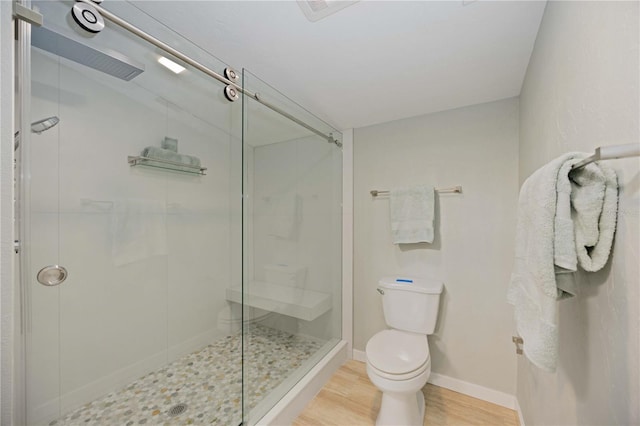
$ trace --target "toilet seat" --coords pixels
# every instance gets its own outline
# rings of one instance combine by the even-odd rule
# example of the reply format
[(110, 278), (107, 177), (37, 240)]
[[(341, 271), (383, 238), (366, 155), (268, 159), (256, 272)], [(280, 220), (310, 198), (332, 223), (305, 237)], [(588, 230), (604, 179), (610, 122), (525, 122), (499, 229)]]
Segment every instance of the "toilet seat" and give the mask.
[(367, 363), (377, 375), (392, 380), (407, 380), (422, 374), (430, 365), (430, 357), (428, 343), (426, 335), (396, 330), (383, 330), (372, 337), (367, 344), (366, 351)]
[(428, 369), (430, 370), (430, 360), (419, 368), (410, 372), (403, 374), (390, 374), (376, 368), (369, 361), (367, 364), (370, 371), (381, 378), (393, 381), (407, 381), (422, 374), (422, 373)]

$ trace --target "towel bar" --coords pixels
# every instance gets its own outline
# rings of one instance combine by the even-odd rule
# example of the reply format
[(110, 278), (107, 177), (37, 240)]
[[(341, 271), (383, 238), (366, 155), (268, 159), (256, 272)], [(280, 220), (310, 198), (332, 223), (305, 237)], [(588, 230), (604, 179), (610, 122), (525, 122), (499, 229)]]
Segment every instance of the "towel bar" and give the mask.
[[(437, 188), (434, 190), (440, 193), (462, 193), (462, 185), (452, 187), (448, 188)], [(382, 194), (386, 194), (390, 192), (389, 190), (371, 190), (370, 193), (373, 197), (377, 197), (377, 196)]]
[(572, 169), (583, 167), (595, 161), (604, 160), (623, 158), (627, 157), (640, 156), (640, 144), (631, 143), (631, 144), (616, 145), (601, 147), (597, 147), (594, 154), (573, 165)]
[(516, 348), (516, 354), (520, 355), (524, 353), (523, 352), (522, 346), (524, 342), (522, 337), (518, 336), (512, 336), (512, 342), (515, 344)]

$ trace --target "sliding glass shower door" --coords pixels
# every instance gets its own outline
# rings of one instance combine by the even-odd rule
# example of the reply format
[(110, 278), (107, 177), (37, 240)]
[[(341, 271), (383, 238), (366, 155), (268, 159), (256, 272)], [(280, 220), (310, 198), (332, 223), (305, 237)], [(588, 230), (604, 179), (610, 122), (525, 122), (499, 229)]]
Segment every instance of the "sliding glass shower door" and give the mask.
[[(128, 424), (195, 423), (240, 424), (242, 420), (240, 330), (230, 319), (226, 289), (241, 280), (241, 104), (225, 100), (221, 85), (189, 66), (178, 75), (157, 62), (165, 53), (109, 23), (100, 34), (91, 34), (78, 28), (70, 17), (71, 2), (46, 1), (35, 4), (44, 15), (45, 26), (32, 29), (30, 56), (30, 112), (17, 145), (22, 173), (21, 214), (23, 329), (26, 334), (26, 424)], [(107, 8), (221, 73), (225, 65), (169, 31), (127, 2), (108, 2)], [(140, 73), (129, 80), (130, 72), (119, 72), (126, 65)]]
[[(245, 70), (234, 88), (243, 95), (235, 101), (216, 80), (106, 20), (102, 31), (88, 32), (73, 17), (72, 8), (87, 6), (79, 2), (53, 1), (32, 2), (44, 16), (44, 26), (20, 34), (21, 124), (15, 141), (17, 182), (16, 217), (20, 270), (21, 332), (25, 356), (23, 423), (31, 425), (110, 424), (255, 424), (341, 340), (342, 135)], [(105, 2), (106, 9), (221, 75), (226, 65), (166, 28), (130, 2)]]
[(342, 275), (342, 168), (341, 133), (308, 112), (244, 69), (243, 74), (243, 142), (244, 150), (243, 291), (233, 295), (244, 302), (243, 319), (243, 392), (245, 424), (253, 424), (278, 402), (341, 339)]

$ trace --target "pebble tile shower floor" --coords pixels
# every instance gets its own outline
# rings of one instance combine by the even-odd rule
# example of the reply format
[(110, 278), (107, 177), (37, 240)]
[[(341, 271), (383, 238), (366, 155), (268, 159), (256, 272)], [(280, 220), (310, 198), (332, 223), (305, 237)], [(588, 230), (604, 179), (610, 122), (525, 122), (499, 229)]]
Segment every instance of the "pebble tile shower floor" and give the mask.
[[(241, 334), (236, 334), (220, 340), (196, 352), (187, 355), (154, 372), (148, 374), (121, 389), (89, 403), (49, 424), (50, 426), (73, 425), (176, 425), (197, 424), (238, 425), (242, 420)], [(247, 354), (248, 408), (252, 408), (284, 379), (322, 346), (322, 342), (261, 326), (251, 326), (248, 336), (249, 348)]]

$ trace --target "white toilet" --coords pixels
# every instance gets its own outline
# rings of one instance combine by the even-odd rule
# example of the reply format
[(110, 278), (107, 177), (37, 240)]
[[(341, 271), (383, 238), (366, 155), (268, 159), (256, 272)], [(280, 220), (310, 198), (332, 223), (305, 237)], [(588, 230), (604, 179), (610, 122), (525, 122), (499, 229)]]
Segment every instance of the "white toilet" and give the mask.
[(385, 277), (379, 281), (378, 291), (382, 297), (384, 315), (387, 324), (391, 329), (380, 331), (369, 340), (366, 347), (366, 365), (368, 375), (373, 384), (383, 392), (380, 410), (375, 425), (412, 426), (423, 426), (425, 403), (421, 389), (426, 383), (431, 371), (431, 363), (427, 335), (432, 334), (435, 328), (439, 304), (439, 298), (443, 288), (443, 283), (419, 278), (407, 278)]

